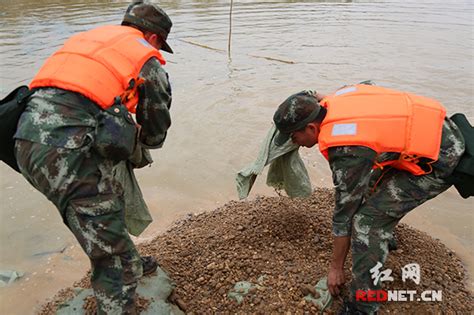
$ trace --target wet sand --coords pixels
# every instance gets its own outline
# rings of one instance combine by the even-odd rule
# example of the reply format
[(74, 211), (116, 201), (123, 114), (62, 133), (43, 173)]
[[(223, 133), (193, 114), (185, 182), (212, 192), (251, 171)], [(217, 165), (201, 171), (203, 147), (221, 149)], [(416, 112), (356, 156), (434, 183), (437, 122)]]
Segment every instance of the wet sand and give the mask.
[[(238, 202), (232, 201), (214, 210), (197, 215), (191, 215), (175, 223), (172, 228), (150, 241), (140, 245), (138, 250), (144, 255), (153, 255), (176, 283), (174, 299), (189, 314), (216, 313), (224, 314), (239, 313), (267, 314), (271, 312), (301, 314), (319, 310), (313, 304), (304, 300), (308, 285), (313, 285), (327, 273), (332, 243), (331, 236), (331, 214), (334, 200), (332, 189), (317, 189), (309, 199), (290, 199), (286, 197), (257, 197), (254, 201)], [(394, 282), (384, 282), (384, 288), (388, 290), (400, 289), (415, 290), (419, 293), (428, 290), (442, 290), (442, 302), (392, 302), (382, 306), (380, 314), (437, 313), (450, 313), (467, 314), (472, 312), (473, 295), (465, 285), (467, 274), (463, 265), (455, 253), (440, 242), (421, 232), (402, 224), (394, 232), (400, 247), (391, 253), (385, 267), (393, 270)], [(261, 284), (238, 304), (226, 295), (237, 281), (248, 281)], [(422, 271), (419, 285), (410, 280), (402, 283), (401, 268), (411, 263), (418, 263)], [(68, 289), (57, 295), (53, 301), (43, 306), (41, 314), (53, 314), (57, 304), (69, 297), (72, 292)], [(348, 295), (347, 285), (341, 297), (336, 298), (326, 313), (333, 314), (340, 307), (342, 299)], [(76, 284), (77, 287), (89, 287), (88, 276)], [(350, 279), (350, 258), (346, 265), (346, 279)], [(263, 275), (265, 280), (258, 280)]]

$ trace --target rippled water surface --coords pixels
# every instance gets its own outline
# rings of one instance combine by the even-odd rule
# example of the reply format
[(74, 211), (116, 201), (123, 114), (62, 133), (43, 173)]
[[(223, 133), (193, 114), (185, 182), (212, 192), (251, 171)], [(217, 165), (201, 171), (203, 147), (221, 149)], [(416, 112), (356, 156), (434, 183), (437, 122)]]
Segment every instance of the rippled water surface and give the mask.
[[(474, 76), (473, 61), (474, 43), (473, 24), (474, 4), (470, 1), (234, 1), (230, 57), (227, 51), (229, 34), (229, 1), (161, 1), (161, 6), (171, 15), (174, 25), (168, 41), (176, 53), (167, 56), (167, 68), (173, 85), (172, 126), (165, 147), (152, 153), (156, 162), (150, 167), (137, 172), (155, 221), (142, 237), (147, 238), (164, 229), (174, 220), (187, 213), (211, 209), (224, 202), (237, 198), (233, 181), (234, 173), (253, 160), (269, 127), (275, 107), (289, 95), (303, 89), (314, 89), (327, 93), (342, 85), (371, 79), (379, 84), (436, 98), (446, 106), (450, 114), (460, 111), (466, 113), (474, 122), (473, 91)], [(2, 203), (0, 214), (0, 270), (15, 269), (26, 272), (25, 278), (10, 288), (0, 290), (0, 314), (31, 314), (37, 302), (79, 278), (88, 267), (88, 263), (51, 204), (20, 177), (2, 164), (0, 190)], [(125, 1), (2, 1), (0, 16), (0, 96), (4, 95), (19, 84), (27, 84), (47, 57), (72, 34), (100, 25), (119, 23), (127, 5)], [(453, 192), (447, 192), (409, 216), (408, 221), (432, 234), (458, 250), (473, 271), (473, 226), (472, 203), (457, 198)], [(328, 166), (315, 149), (302, 151), (315, 185), (329, 186), (331, 182)], [(260, 178), (254, 192), (272, 194)]]

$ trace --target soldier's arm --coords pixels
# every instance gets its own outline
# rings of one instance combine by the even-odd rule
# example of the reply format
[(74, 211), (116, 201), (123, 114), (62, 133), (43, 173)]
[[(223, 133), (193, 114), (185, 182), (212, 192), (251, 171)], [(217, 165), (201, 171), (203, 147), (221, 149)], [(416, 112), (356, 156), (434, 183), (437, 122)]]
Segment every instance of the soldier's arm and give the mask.
[(136, 112), (137, 123), (141, 126), (141, 132), (139, 138), (140, 143), (143, 147), (152, 149), (161, 148), (165, 140), (169, 128), (171, 124), (171, 119), (169, 111), (171, 104), (172, 97), (171, 92), (171, 87), (168, 79), (168, 75), (159, 63), (157, 59), (153, 58), (146, 62), (141, 71), (140, 76), (145, 79), (145, 83), (142, 84), (139, 90), (140, 96), (140, 100)]
[(352, 218), (360, 205), (369, 183), (371, 169), (376, 155), (374, 151), (365, 147), (348, 146), (344, 147), (337, 147), (328, 149), (330, 166), (333, 174), (333, 181), (336, 189), (335, 196), (335, 207), (333, 217), (333, 231), (334, 237), (332, 257), (331, 263), (328, 274), (328, 288), (331, 294), (336, 297), (340, 292), (340, 288), (345, 282), (343, 267), (350, 245), (350, 237), (352, 226)]
[(352, 227), (352, 218), (362, 202), (364, 194), (368, 188), (369, 181), (373, 164), (376, 157), (376, 152), (369, 148), (360, 146), (346, 146), (330, 148), (328, 152), (330, 166), (332, 171), (333, 181), (335, 188), (335, 206), (333, 216), (333, 232), (334, 236), (350, 236)]
[(337, 296), (340, 292), (340, 288), (345, 282), (345, 277), (343, 268), (346, 257), (349, 250), (350, 244), (350, 236), (341, 236), (339, 237), (334, 237), (333, 246), (333, 251), (331, 263), (328, 274), (327, 279), (328, 288), (330, 292), (333, 296)]

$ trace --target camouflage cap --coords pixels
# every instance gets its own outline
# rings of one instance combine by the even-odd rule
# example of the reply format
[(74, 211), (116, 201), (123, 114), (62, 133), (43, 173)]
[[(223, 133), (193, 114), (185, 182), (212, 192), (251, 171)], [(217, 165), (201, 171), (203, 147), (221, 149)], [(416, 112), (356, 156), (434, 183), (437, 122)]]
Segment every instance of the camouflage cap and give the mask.
[(160, 36), (163, 41), (162, 47), (161, 49), (170, 53), (173, 53), (173, 51), (166, 41), (172, 26), (171, 20), (164, 10), (156, 5), (146, 1), (134, 1), (128, 8), (123, 18), (122, 25), (134, 25), (146, 30), (154, 33)]
[(275, 139), (275, 144), (279, 146), (283, 145), (289, 139), (292, 132), (300, 130), (306, 127), (307, 124), (316, 120), (322, 108), (319, 104), (313, 91), (302, 91), (292, 95), (285, 100), (278, 108), (273, 117), (273, 120), (279, 133)]

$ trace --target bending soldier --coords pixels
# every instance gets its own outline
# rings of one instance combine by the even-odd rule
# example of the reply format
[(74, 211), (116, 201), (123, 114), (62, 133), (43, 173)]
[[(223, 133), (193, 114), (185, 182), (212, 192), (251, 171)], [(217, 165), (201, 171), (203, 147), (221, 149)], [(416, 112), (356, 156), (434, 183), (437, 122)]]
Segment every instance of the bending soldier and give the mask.
[[(91, 282), (97, 300), (98, 314), (136, 314), (134, 299), (137, 280), (144, 273), (150, 273), (157, 269), (157, 261), (150, 257), (140, 257), (128, 233), (124, 220), (124, 191), (121, 183), (114, 176), (114, 166), (143, 150), (161, 148), (171, 123), (169, 111), (171, 103), (171, 91), (167, 73), (162, 67), (166, 62), (159, 50), (173, 53), (166, 40), (173, 24), (166, 13), (156, 5), (139, 1), (130, 5), (126, 12), (121, 25), (104, 26), (72, 36), (61, 48), (48, 59), (30, 84), (35, 91), (20, 119), (15, 136), (16, 140), (15, 149), (18, 165), (25, 178), (57, 207), (65, 223), (75, 236), (90, 259), (92, 270)], [(138, 167), (145, 165), (146, 161), (136, 161)], [(137, 125), (129, 113), (136, 113)]]
[(291, 138), (293, 142), (302, 146), (311, 147), (318, 143), (320, 151), (329, 162), (335, 188), (335, 207), (333, 217), (333, 234), (334, 238), (332, 260), (328, 275), (328, 286), (332, 295), (338, 295), (340, 288), (345, 282), (343, 267), (350, 246), (352, 245), (352, 281), (351, 285), (352, 301), (347, 301), (339, 314), (373, 314), (378, 308), (377, 303), (354, 302), (355, 290), (376, 290), (380, 288), (380, 283), (374, 285), (369, 270), (378, 264), (386, 261), (394, 228), (404, 215), (419, 205), (448, 189), (451, 185), (449, 179), (465, 150), (464, 139), (459, 129), (450, 119), (445, 117), (445, 109), (435, 100), (411, 94), (369, 85), (360, 84), (342, 88), (331, 95), (324, 96), (308, 91), (292, 95), (280, 105), (274, 116), (274, 121), (280, 133), (275, 140), (277, 145), (281, 145)]

